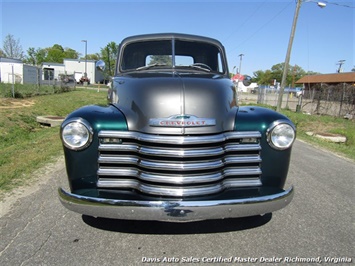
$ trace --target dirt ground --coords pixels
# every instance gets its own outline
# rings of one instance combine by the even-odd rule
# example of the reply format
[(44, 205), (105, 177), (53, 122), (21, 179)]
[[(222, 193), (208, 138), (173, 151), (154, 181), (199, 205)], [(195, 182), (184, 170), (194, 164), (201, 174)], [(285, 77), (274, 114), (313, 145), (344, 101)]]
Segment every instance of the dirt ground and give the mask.
[(0, 109), (11, 109), (18, 108), (29, 107), (35, 104), (35, 100), (23, 99), (4, 98), (0, 98)]

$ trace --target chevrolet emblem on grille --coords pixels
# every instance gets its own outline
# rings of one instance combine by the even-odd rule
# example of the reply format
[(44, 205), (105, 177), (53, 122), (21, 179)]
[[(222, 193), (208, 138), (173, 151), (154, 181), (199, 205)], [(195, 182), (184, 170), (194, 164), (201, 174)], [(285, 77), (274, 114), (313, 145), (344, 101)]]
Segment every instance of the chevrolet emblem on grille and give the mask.
[(183, 114), (179, 115), (174, 115), (167, 118), (153, 118), (149, 120), (149, 125), (155, 127), (199, 127), (212, 126), (216, 125), (216, 122), (214, 118), (199, 118), (195, 116), (191, 115), (188, 115)]

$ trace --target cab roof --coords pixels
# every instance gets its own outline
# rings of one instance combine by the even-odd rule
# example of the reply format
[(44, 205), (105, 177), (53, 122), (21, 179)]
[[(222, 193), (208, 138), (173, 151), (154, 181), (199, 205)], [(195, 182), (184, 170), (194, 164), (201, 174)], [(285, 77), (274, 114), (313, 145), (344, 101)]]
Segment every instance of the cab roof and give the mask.
[(123, 44), (129, 42), (139, 41), (150, 40), (159, 40), (176, 39), (194, 41), (207, 42), (215, 44), (215, 45), (223, 47), (222, 43), (215, 39), (208, 37), (201, 36), (197, 35), (178, 33), (155, 33), (153, 34), (147, 34), (131, 36), (126, 38), (122, 40), (121, 44)]

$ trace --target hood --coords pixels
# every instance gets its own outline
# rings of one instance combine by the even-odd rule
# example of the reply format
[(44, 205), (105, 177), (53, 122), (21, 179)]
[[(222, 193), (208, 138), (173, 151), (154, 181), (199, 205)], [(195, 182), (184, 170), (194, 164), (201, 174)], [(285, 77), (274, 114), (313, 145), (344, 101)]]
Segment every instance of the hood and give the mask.
[(113, 89), (116, 93), (118, 97), (118, 102), (113, 104), (123, 112), (126, 117), (129, 130), (154, 134), (210, 134), (233, 130), (236, 111), (237, 110), (233, 95), (233, 85), (230, 80), (217, 75), (209, 74), (190, 74), (162, 73), (147, 73), (127, 76), (116, 77), (113, 82)]

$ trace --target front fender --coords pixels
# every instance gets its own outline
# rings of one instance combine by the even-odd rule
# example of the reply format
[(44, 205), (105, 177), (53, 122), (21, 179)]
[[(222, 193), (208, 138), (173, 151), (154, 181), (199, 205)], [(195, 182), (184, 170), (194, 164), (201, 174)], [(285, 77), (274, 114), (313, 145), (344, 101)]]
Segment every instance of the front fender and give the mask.
[(96, 187), (98, 165), (97, 161), (98, 157), (98, 145), (99, 147), (98, 132), (101, 130), (111, 130), (122, 131), (127, 130), (127, 123), (125, 117), (118, 109), (113, 106), (103, 107), (93, 105), (83, 107), (69, 114), (62, 125), (64, 125), (67, 120), (79, 118), (86, 120), (93, 130), (93, 136), (92, 143), (86, 148), (80, 151), (76, 151), (69, 149), (63, 145), (66, 165), (67, 173), (71, 190), (72, 191), (79, 189), (87, 189)]
[(261, 155), (262, 159), (261, 168), (262, 171), (261, 180), (264, 185), (283, 188), (288, 172), (291, 155), (292, 146), (285, 150), (277, 150), (268, 145), (266, 133), (269, 127), (276, 121), (280, 120), (285, 121), (294, 127), (293, 123), (285, 116), (272, 110), (260, 107), (250, 106), (240, 107), (235, 118), (235, 130), (240, 131), (259, 131), (262, 135), (260, 142), (261, 148)]
[(94, 105), (85, 106), (76, 110), (67, 116), (66, 120), (69, 119), (79, 117), (84, 119), (90, 123), (93, 128), (96, 132), (103, 129), (108, 130), (127, 130), (127, 124), (126, 119), (122, 112), (112, 105), (105, 107)]

